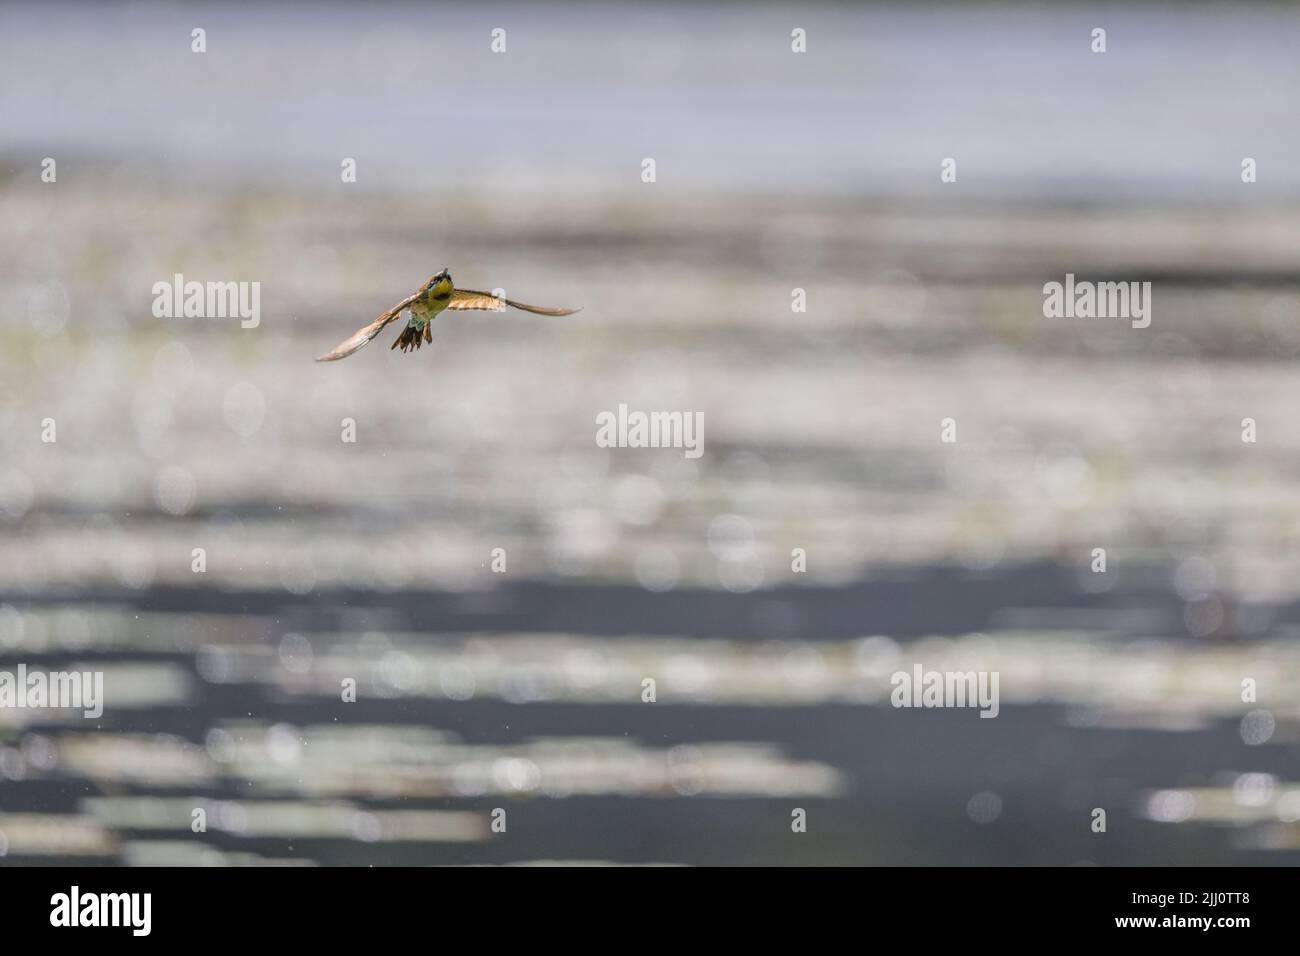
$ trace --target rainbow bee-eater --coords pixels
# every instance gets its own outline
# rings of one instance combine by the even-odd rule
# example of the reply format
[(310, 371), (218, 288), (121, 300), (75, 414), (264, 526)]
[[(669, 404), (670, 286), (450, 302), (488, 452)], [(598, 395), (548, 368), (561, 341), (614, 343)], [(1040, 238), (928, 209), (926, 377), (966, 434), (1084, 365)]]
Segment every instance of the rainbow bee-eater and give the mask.
[(424, 342), (432, 342), (431, 323), (443, 310), (470, 310), (503, 311), (507, 306), (542, 315), (561, 316), (573, 314), (577, 309), (546, 308), (526, 304), (495, 296), (490, 293), (455, 288), (448, 270), (444, 269), (424, 283), (420, 288), (324, 355), (318, 357), (316, 361), (335, 361), (353, 354), (373, 339), (387, 325), (409, 310), (408, 322), (391, 347), (405, 351), (419, 349)]

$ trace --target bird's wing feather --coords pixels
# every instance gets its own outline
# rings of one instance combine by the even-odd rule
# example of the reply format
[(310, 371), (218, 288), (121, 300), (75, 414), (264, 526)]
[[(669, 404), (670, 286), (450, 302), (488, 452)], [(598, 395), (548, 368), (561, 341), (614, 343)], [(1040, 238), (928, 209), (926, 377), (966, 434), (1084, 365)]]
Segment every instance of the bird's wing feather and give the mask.
[(360, 329), (329, 352), (317, 358), (316, 361), (334, 361), (347, 357), (360, 349), (370, 341), (388, 324), (395, 319), (418, 298), (419, 293), (413, 293), (397, 305), (379, 316), (376, 320)]
[(572, 314), (581, 310), (577, 309), (550, 308), (531, 305), (495, 296), (489, 293), (459, 288), (454, 290), (447, 308), (451, 310), (474, 310), (503, 311), (506, 306), (542, 315), (562, 316)]

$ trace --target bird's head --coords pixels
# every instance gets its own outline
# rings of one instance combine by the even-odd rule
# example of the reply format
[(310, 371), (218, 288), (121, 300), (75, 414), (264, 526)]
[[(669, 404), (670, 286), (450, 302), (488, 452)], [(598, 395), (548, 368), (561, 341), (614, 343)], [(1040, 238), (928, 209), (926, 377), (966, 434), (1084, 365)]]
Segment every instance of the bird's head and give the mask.
[(448, 269), (446, 267), (430, 279), (426, 285), (426, 292), (437, 294), (450, 291), (452, 287), (452, 280)]

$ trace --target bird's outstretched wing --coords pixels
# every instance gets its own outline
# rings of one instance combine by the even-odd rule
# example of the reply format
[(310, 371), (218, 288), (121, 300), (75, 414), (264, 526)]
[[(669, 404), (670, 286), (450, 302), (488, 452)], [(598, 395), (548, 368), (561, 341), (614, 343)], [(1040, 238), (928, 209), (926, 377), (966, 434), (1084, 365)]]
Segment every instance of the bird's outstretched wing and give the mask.
[(451, 310), (474, 310), (503, 311), (506, 306), (541, 315), (562, 316), (577, 313), (579, 309), (548, 308), (531, 305), (496, 296), (489, 293), (459, 288), (454, 290), (447, 308)]
[(347, 357), (360, 349), (370, 341), (389, 323), (395, 319), (418, 298), (419, 293), (414, 293), (345, 340), (328, 353), (318, 357), (316, 361), (334, 361)]

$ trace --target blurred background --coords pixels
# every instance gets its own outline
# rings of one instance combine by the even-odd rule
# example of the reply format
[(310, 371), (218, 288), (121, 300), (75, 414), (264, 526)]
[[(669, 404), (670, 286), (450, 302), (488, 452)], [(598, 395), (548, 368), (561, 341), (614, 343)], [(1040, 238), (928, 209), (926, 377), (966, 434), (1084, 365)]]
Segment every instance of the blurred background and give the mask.
[[(1300, 10), (1270, 5), (473, 4), (168, 5), (99, 3), (0, 7), (0, 668), (102, 669), (108, 701), (99, 721), (61, 710), (0, 710), (0, 862), (206, 865), (598, 862), (689, 864), (1290, 864), (1300, 861), (1300, 383), (1300, 124)], [(443, 316), (418, 355), (389, 351), (396, 327), (344, 363), (311, 361), (446, 265), (460, 285), (584, 311), (562, 320), (511, 312)], [(1153, 324), (1043, 318), (1043, 284), (1065, 276), (1153, 282)], [(889, 707), (891, 673), (923, 667), (1000, 672), (1001, 714)], [(703, 413), (705, 453), (597, 447), (596, 416), (619, 407)], [(186, 280), (261, 283), (261, 322), (153, 317), (153, 283)], [(958, 442), (939, 442), (945, 417), (957, 420)]]

